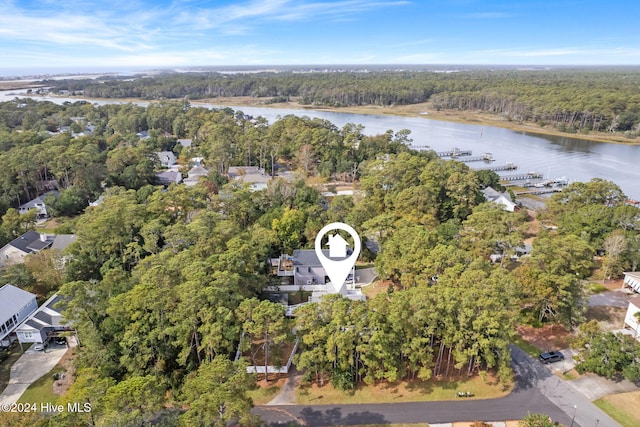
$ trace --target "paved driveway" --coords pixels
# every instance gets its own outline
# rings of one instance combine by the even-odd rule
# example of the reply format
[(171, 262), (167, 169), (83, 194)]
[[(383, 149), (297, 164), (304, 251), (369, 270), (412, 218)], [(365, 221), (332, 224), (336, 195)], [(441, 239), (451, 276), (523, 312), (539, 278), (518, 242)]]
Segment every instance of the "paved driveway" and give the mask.
[(357, 285), (364, 286), (371, 284), (375, 279), (377, 275), (375, 268), (367, 268), (365, 269), (356, 269), (355, 275)]
[(11, 369), (9, 383), (6, 388), (0, 396), (0, 404), (7, 403), (15, 403), (29, 386), (34, 382), (47, 373), (57, 364), (68, 349), (65, 345), (48, 348), (46, 352), (40, 351), (36, 351), (31, 348), (26, 351), (14, 364)]

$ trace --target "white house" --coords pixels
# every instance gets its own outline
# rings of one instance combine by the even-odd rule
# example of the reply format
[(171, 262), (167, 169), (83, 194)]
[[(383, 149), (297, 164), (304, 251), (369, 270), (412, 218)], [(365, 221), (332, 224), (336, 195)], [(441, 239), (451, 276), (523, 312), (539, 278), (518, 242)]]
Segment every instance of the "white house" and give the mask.
[(624, 321), (624, 329), (632, 331), (632, 335), (637, 339), (640, 335), (640, 323), (639, 319), (635, 316), (640, 310), (640, 294), (636, 294), (629, 298), (628, 302), (628, 306)]
[(52, 190), (30, 201), (19, 206), (18, 210), (20, 214), (25, 214), (32, 209), (36, 209), (38, 218), (48, 218), (49, 216), (44, 200), (47, 196), (52, 195), (58, 196), (59, 192), (55, 190)]
[(624, 273), (625, 277), (623, 283), (623, 288), (628, 287), (632, 289), (634, 291), (640, 293), (640, 272), (626, 272)]
[(16, 334), (20, 343), (43, 343), (53, 336), (62, 331), (68, 331), (70, 329), (61, 315), (62, 307), (59, 307), (64, 304), (64, 299), (59, 294), (55, 294), (43, 304), (15, 329)]
[(34, 231), (29, 231), (8, 243), (0, 249), (0, 267), (8, 266), (24, 262), (24, 257), (29, 254), (38, 252), (49, 247), (53, 244), (55, 235), (40, 234)]
[(484, 188), (482, 191), (487, 201), (503, 206), (504, 209), (511, 212), (517, 211), (519, 208), (511, 199), (510, 195), (507, 193), (500, 193), (491, 187)]
[(177, 160), (177, 159), (174, 153), (170, 151), (160, 151), (162, 152), (157, 152), (156, 154), (160, 161), (161, 165), (161, 166), (169, 168), (170, 167), (176, 164)]
[(36, 297), (35, 295), (9, 284), (6, 284), (0, 288), (0, 347), (6, 347), (11, 343), (10, 336), (18, 325), (31, 315), (37, 308)]

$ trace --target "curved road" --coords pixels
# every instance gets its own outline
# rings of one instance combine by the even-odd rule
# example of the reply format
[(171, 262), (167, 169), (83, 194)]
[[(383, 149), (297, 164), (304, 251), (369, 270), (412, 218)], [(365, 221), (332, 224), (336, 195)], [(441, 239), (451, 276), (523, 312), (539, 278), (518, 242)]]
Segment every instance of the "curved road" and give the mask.
[(270, 425), (278, 425), (293, 422), (303, 425), (316, 427), (325, 426), (427, 422), (431, 424), (473, 420), (494, 421), (520, 419), (529, 412), (537, 412), (546, 414), (563, 425), (577, 427), (616, 427), (620, 425), (594, 405), (569, 384), (553, 374), (549, 369), (533, 359), (514, 345), (511, 349), (516, 381), (514, 391), (504, 398), (485, 400), (472, 400), (375, 404), (335, 405), (302, 405), (262, 406), (254, 408), (253, 412)]

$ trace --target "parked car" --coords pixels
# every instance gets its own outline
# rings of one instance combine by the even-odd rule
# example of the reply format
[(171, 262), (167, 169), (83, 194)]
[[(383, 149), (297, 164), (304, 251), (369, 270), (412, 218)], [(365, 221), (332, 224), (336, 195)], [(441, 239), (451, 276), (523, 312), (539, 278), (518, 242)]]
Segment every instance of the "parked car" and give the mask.
[(547, 364), (558, 362), (564, 360), (564, 356), (561, 352), (557, 351), (553, 351), (549, 352), (543, 353), (539, 355), (539, 359), (542, 363)]
[(33, 346), (33, 350), (38, 351), (43, 351), (46, 349), (47, 345), (46, 343), (37, 343)]
[(56, 344), (63, 345), (67, 344), (66, 343), (66, 337), (56, 337), (55, 340)]

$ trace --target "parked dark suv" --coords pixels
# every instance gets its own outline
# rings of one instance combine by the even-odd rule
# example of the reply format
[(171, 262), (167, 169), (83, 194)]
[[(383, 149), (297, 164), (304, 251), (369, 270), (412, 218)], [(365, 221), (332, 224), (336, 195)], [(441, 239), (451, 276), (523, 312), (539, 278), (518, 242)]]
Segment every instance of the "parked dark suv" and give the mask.
[(561, 352), (557, 351), (553, 351), (549, 352), (543, 353), (539, 355), (539, 359), (542, 363), (547, 364), (557, 362), (564, 360), (564, 356)]

